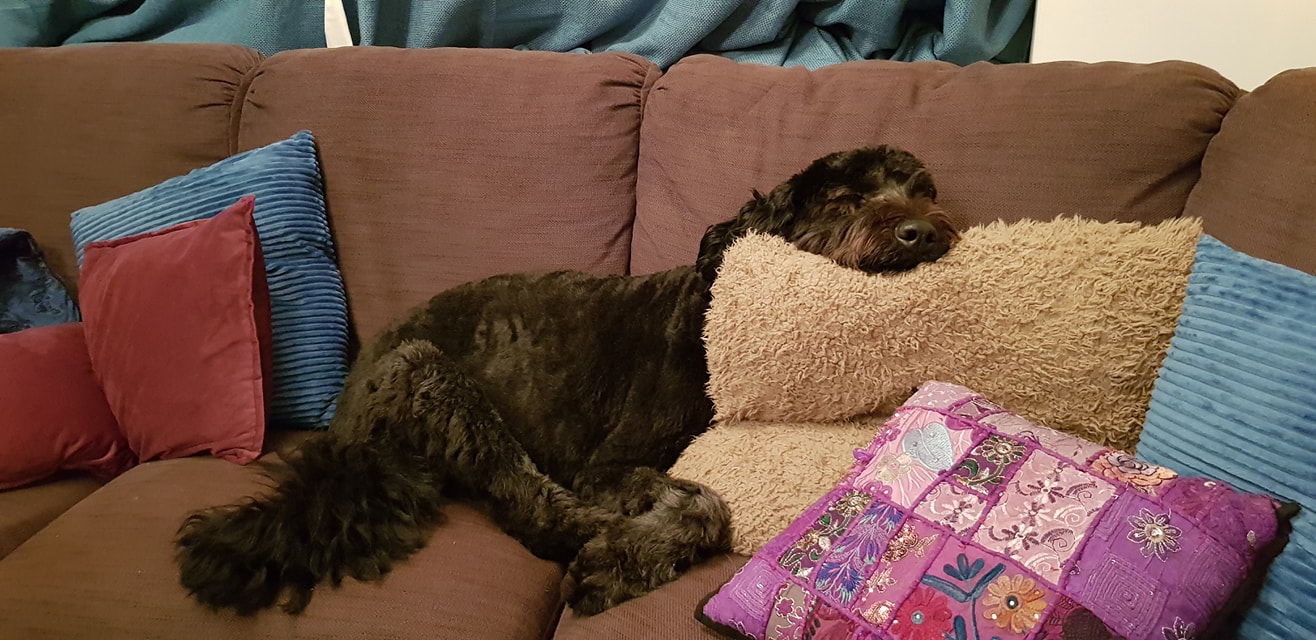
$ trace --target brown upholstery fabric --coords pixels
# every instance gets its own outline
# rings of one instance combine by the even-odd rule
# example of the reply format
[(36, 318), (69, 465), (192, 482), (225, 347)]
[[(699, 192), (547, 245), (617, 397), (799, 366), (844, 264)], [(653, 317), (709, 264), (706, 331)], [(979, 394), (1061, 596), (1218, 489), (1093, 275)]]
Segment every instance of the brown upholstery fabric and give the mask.
[(1239, 90), (1231, 83), (1205, 67), (1177, 62), (1150, 65), (1064, 63), (1005, 65), (977, 64), (964, 68), (942, 63), (852, 62), (814, 71), (743, 64), (712, 56), (692, 56), (675, 65), (657, 82), (646, 107), (642, 131), (632, 269), (640, 274), (692, 262), (706, 225), (734, 215), (753, 189), (767, 190), (825, 153), (869, 144), (894, 143), (921, 157), (936, 177), (941, 203), (968, 224), (993, 220), (1050, 219), (1062, 212), (1100, 220), (1155, 221), (1179, 215), (1197, 177), (1201, 156)]
[(0, 226), (24, 228), (32, 232), (55, 271), (71, 286), (75, 286), (77, 271), (69, 228), (69, 216), (74, 210), (128, 194), (226, 157), (230, 152), (230, 122), (234, 115), (232, 106), (245, 76), (262, 58), (256, 51), (229, 45), (106, 44), (56, 48), (0, 49), (0, 203)]
[(1312, 177), (1316, 162), (1316, 67), (1282, 73), (1240, 99), (1226, 117), (1219, 134), (1212, 140), (1203, 162), (1201, 179), (1189, 197), (1185, 214), (1203, 217), (1204, 230), (1239, 251), (1316, 274), (1316, 178)]
[(72, 506), (98, 489), (102, 483), (88, 476), (77, 475), (49, 481), (35, 486), (0, 492), (0, 560)]
[(470, 49), (411, 50), (368, 48), (283, 52), (264, 63), (247, 94), (239, 140), (244, 150), (278, 140), (300, 129), (310, 129), (318, 139), (330, 215), (356, 330), (365, 340), (412, 306), (455, 284), (507, 271), (570, 268), (621, 274), (627, 267), (633, 211), (636, 152), (641, 104), (658, 70), (644, 59), (626, 54), (582, 55)]
[(537, 638), (546, 635), (556, 618), (561, 567), (534, 557), (474, 509), (454, 504), (445, 508), (446, 518), (427, 547), (394, 569), (382, 583), (360, 583), (347, 578), (339, 589), (322, 585), (306, 612), (295, 618), (273, 610), (249, 618), (209, 611), (184, 595), (172, 557), (171, 537), (187, 512), (195, 508), (232, 501), (258, 489), (256, 470), (215, 459), (192, 458), (144, 464), (126, 473), (75, 506), (0, 563), (0, 638), (176, 639), (181, 638)]
[(555, 635), (555, 640), (578, 640), (612, 638), (668, 640), (709, 640), (722, 637), (710, 631), (694, 617), (697, 605), (705, 596), (721, 587), (749, 559), (745, 556), (727, 555), (712, 559), (693, 568), (680, 578), (643, 597), (629, 601), (595, 616), (581, 617), (574, 615), (569, 608), (564, 611)]

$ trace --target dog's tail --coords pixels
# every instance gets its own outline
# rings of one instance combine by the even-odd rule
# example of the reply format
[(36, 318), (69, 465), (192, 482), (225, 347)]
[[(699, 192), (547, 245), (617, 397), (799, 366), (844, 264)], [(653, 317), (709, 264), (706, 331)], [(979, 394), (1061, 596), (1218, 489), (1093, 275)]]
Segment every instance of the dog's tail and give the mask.
[(347, 441), (325, 433), (308, 439), (285, 463), (268, 468), (276, 483), (271, 493), (238, 504), (211, 508), (191, 514), (179, 529), (176, 554), (183, 586), (201, 602), (214, 607), (231, 607), (245, 615), (281, 602), (287, 613), (300, 613), (311, 600), (312, 588), (327, 577), (337, 584), (344, 575), (363, 580), (374, 579), (389, 571), (393, 562), (405, 558), (422, 547), (440, 516), (440, 481), (418, 454), (373, 442)]

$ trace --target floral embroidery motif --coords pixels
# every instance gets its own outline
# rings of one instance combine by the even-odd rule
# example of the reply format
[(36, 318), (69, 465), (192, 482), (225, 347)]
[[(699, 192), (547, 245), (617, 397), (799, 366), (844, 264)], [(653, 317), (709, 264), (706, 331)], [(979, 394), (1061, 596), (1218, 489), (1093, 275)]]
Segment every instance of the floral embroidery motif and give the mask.
[(1006, 437), (991, 435), (972, 450), (969, 455), (962, 460), (953, 472), (956, 481), (967, 487), (980, 490), (989, 490), (1002, 484), (1011, 465), (1022, 459), (1027, 451), (1023, 444)]
[(900, 607), (890, 629), (893, 634), (901, 640), (942, 640), (952, 629), (952, 614), (948, 605), (946, 596), (926, 586), (919, 586)]
[(980, 421), (984, 424), (991, 425), (1001, 432), (1022, 440), (1036, 443), (1049, 449), (1070, 462), (1077, 464), (1084, 464), (1095, 455), (1108, 449), (1070, 435), (1039, 426), (1019, 416), (1008, 412), (987, 416)]
[(784, 552), (778, 564), (798, 577), (808, 577), (821, 560), (832, 548), (835, 541), (842, 536), (856, 516), (864, 510), (871, 500), (866, 493), (855, 491), (850, 491), (834, 502), (796, 542)]
[[(947, 633), (945, 637), (954, 640), (966, 640), (980, 637), (977, 612), (978, 600), (993, 582), (1006, 568), (1006, 564), (994, 560), (994, 565), (985, 571), (987, 564), (985, 558), (978, 558), (971, 562), (965, 553), (960, 552), (955, 555), (955, 564), (943, 564), (942, 571), (948, 580), (930, 573), (921, 577), (922, 584), (935, 589), (948, 597), (956, 603), (969, 603), (968, 616), (952, 612), (952, 621), (953, 633)], [(959, 549), (968, 549), (961, 545)]]
[(971, 451), (982, 456), (989, 461), (1001, 465), (1007, 465), (1022, 458), (1027, 450), (1021, 443), (995, 435), (991, 435)]
[(833, 548), (832, 552), (819, 567), (815, 587), (846, 605), (853, 601), (868, 571), (872, 570), (883, 547), (893, 534), (902, 514), (891, 505), (881, 502), (874, 502), (853, 524), (850, 529)]
[(1115, 489), (1112, 485), (1066, 464), (1044, 452), (1034, 450), (1007, 486), (999, 503), (988, 512), (973, 539), (988, 549), (1014, 558), (1051, 584), (1058, 584), (1064, 566), (1087, 534), (1093, 519), (1105, 504), (1114, 497)]
[(911, 471), (913, 463), (912, 457), (905, 453), (883, 457), (870, 467), (871, 471), (870, 478), (886, 484), (890, 484)]
[(892, 570), (889, 566), (871, 576), (867, 582), (867, 586), (870, 593), (882, 593), (896, 584), (896, 580), (891, 577)]
[(1138, 491), (1147, 495), (1156, 495), (1156, 488), (1165, 482), (1177, 477), (1177, 473), (1169, 469), (1144, 462), (1126, 453), (1114, 451), (1097, 457), (1091, 464), (1091, 468), (1107, 478), (1128, 484)]
[(1128, 541), (1141, 546), (1141, 551), (1144, 557), (1155, 557), (1160, 560), (1165, 561), (1167, 554), (1179, 552), (1180, 548), (1178, 541), (1182, 533), (1179, 528), (1169, 524), (1170, 514), (1154, 514), (1143, 507), (1138, 515), (1130, 516), (1128, 520), (1131, 529), (1127, 536)]
[(1187, 480), (1180, 478), (1162, 492), (1164, 508), (1174, 513), (1183, 528), (1185, 520), (1204, 529), (1216, 532), (1216, 538), (1231, 545), (1246, 545), (1251, 549), (1263, 548), (1273, 534), (1258, 529), (1254, 514), (1265, 507), (1267, 499), (1239, 492), (1227, 483), (1210, 480)]
[(927, 558), (940, 551), (940, 541), (947, 537), (937, 532), (929, 523), (917, 518), (907, 518), (899, 527), (877, 564), (868, 570), (873, 573), (849, 607), (851, 611), (870, 620), (882, 613), (881, 605), (885, 602), (892, 604), (886, 611), (886, 620), (890, 620), (895, 613), (896, 607), (918, 585)]
[(1173, 625), (1168, 627), (1162, 627), (1162, 634), (1166, 640), (1194, 640), (1195, 636), (1195, 624), (1186, 622), (1180, 618), (1176, 616)]
[(935, 487), (916, 508), (916, 512), (932, 521), (948, 526), (961, 536), (975, 525), (985, 509), (984, 499), (954, 483), (944, 482)]
[(1040, 622), (1042, 612), (1046, 609), (1045, 592), (1037, 587), (1035, 581), (1022, 575), (1006, 576), (1002, 575), (987, 586), (987, 595), (983, 597), (982, 603), (987, 609), (984, 613), (984, 617), (995, 622), (997, 627), (1003, 629), (1008, 628), (1016, 634), (1031, 630)]
[(768, 622), (765, 634), (766, 638), (795, 640), (801, 637), (803, 628), (802, 624), (812, 604), (813, 597), (799, 586), (792, 583), (786, 583), (778, 595), (772, 609), (772, 613)]
[(936, 483), (944, 472), (951, 469), (959, 458), (973, 446), (975, 431), (970, 428), (949, 429), (942, 414), (925, 410), (899, 412), (894, 418), (889, 438), (876, 446), (865, 450), (863, 458), (868, 459), (853, 477), (852, 486), (871, 493), (888, 495), (895, 504), (904, 508), (912, 508), (929, 487)]
[(819, 600), (814, 610), (807, 620), (804, 631), (803, 640), (849, 640), (856, 629), (856, 623), (828, 604), (824, 601)]
[(872, 623), (879, 626), (884, 625), (890, 620), (895, 609), (895, 604), (888, 600), (873, 603), (862, 612), (862, 616), (867, 620)]
[(915, 531), (911, 523), (905, 522), (891, 540), (882, 558), (883, 562), (889, 564), (901, 561), (912, 552), (918, 557), (922, 557), (930, 545), (938, 538), (939, 534), (934, 534), (922, 537)]

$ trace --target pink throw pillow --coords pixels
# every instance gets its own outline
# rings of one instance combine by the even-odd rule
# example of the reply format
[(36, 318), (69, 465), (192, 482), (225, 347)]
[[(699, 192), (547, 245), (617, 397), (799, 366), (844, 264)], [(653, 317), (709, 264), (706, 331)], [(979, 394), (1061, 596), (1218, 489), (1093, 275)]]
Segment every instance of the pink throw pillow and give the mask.
[(843, 478), (700, 605), (695, 616), (712, 629), (732, 638), (835, 638), (839, 640), (1185, 640), (1229, 636), (1270, 561), (1285, 545), (1293, 508), (1266, 495), (1243, 492), (1215, 479), (1183, 475), (1024, 419), (965, 387), (929, 381), (901, 406), (867, 447), (854, 451), (854, 463)]
[(64, 323), (0, 335), (0, 430), (0, 490), (17, 488), (44, 480), (60, 471), (83, 471), (105, 481), (133, 467), (135, 459), (119, 429), (93, 374), (86, 347), (82, 323)]
[(95, 374), (132, 450), (141, 461), (184, 457), (204, 453), (244, 465), (259, 456), (263, 445), (270, 389), (271, 343), (269, 297), (262, 254), (253, 220), (254, 196), (247, 196), (216, 216), (134, 236), (88, 245), (81, 271), (80, 298), (90, 356)]

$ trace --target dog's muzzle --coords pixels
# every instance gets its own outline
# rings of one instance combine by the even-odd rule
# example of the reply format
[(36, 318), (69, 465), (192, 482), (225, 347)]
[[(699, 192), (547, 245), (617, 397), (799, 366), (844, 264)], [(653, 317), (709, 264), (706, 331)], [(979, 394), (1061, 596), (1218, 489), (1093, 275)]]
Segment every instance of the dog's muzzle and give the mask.
[(938, 259), (948, 251), (954, 239), (940, 229), (930, 221), (922, 218), (910, 218), (897, 225), (894, 230), (896, 241), (902, 249), (913, 260), (917, 262), (929, 262)]

